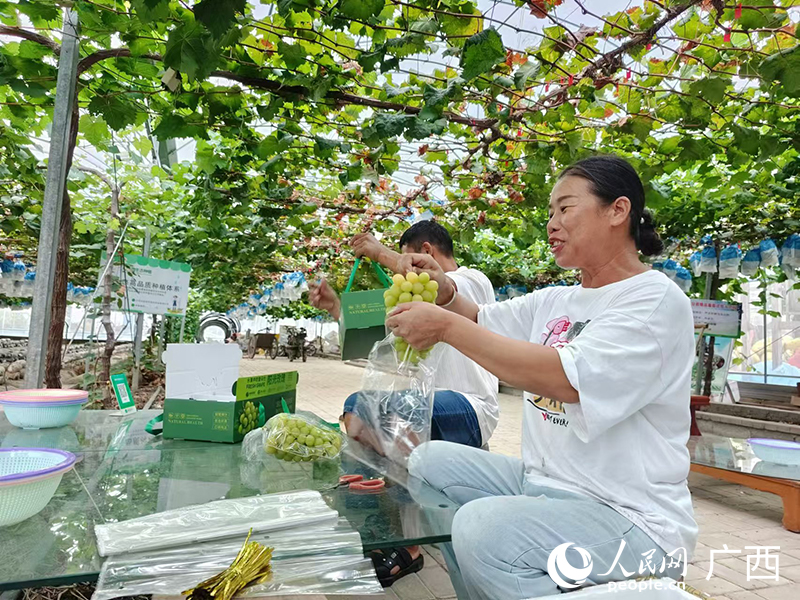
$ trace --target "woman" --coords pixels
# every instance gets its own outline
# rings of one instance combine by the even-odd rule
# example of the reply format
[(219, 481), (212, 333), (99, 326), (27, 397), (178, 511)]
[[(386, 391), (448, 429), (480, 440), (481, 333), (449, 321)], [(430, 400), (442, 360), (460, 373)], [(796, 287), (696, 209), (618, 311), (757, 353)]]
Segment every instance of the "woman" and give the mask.
[(690, 426), (689, 395), (694, 346), (690, 301), (667, 277), (641, 263), (638, 253), (655, 256), (663, 249), (645, 205), (643, 185), (629, 163), (612, 155), (585, 159), (564, 170), (552, 190), (547, 231), (558, 266), (581, 271), (581, 285), (552, 287), (483, 308), (461, 297), (455, 286), (428, 257), (414, 256), (414, 269), (428, 271), (440, 284), (438, 303), (450, 310), (418, 302), (399, 307), (386, 321), (391, 330), (419, 349), (446, 342), (510, 385), (525, 390), (522, 460), (434, 441), (414, 451), (409, 469), (415, 475), (463, 506), (453, 521), (453, 548), (467, 592), (472, 599), (541, 597), (578, 587), (655, 573), (679, 578), (694, 548), (697, 534), (687, 482), (690, 460), (686, 446)]

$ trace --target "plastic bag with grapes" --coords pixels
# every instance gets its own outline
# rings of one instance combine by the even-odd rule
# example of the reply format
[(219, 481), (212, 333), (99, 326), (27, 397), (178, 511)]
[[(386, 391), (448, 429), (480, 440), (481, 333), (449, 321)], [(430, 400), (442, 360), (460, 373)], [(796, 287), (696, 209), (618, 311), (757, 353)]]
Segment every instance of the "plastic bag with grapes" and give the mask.
[(434, 397), (434, 376), (439, 357), (438, 346), (421, 354), (399, 344), (400, 338), (390, 335), (372, 348), (362, 381), (362, 388), (353, 407), (353, 414), (359, 421), (349, 426), (348, 433), (359, 438), (361, 442), (369, 445), (380, 454), (404, 466), (410, 454), (418, 446), (430, 440)]
[(307, 414), (299, 414), (279, 413), (268, 420), (265, 426), (264, 448), (266, 452), (281, 460), (299, 462), (309, 462), (321, 459), (334, 459), (340, 455), (343, 442), (343, 438), (340, 432), (321, 420)]

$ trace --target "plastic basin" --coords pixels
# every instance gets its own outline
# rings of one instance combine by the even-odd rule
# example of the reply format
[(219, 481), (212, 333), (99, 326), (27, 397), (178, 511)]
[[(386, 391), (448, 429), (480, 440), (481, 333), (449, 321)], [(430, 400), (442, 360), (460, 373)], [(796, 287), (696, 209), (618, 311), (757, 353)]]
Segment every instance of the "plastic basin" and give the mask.
[(60, 450), (39, 448), (10, 448), (0, 450), (0, 527), (16, 524), (37, 514), (48, 504), (61, 481), (63, 474), (72, 468), (76, 460), (75, 454)]
[(7, 392), (0, 392), (0, 403), (3, 407), (6, 416), (12, 425), (25, 429), (37, 429), (62, 427), (71, 423), (78, 415), (83, 404), (88, 403), (88, 395), (85, 391), (75, 390), (46, 390), (15, 390)]
[(800, 465), (800, 443), (784, 440), (757, 438), (752, 438), (747, 440), (756, 456), (763, 461), (796, 466)]

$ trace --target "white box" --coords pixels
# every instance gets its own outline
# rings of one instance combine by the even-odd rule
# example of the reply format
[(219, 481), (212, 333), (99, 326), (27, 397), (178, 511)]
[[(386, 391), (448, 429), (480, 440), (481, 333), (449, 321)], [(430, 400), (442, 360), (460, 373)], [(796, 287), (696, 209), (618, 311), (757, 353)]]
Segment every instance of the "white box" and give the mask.
[(239, 367), (242, 356), (240, 347), (236, 344), (204, 343), (206, 344), (168, 344), (162, 358), (166, 366), (166, 398), (227, 401), (236, 401), (232, 391), (233, 385), (239, 377)]

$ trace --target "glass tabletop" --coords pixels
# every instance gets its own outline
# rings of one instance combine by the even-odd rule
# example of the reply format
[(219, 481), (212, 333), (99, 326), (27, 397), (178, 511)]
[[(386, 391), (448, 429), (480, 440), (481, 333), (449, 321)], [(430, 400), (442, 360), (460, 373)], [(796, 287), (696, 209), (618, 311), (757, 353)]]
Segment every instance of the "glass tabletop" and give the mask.
[[(331, 463), (287, 463), (265, 454), (261, 461), (248, 461), (243, 457), (241, 444), (230, 444), (168, 440), (148, 434), (143, 426), (160, 411), (142, 411), (126, 417), (114, 417), (107, 411), (85, 410), (69, 427), (26, 432), (11, 426), (0, 412), (0, 447), (46, 447), (68, 450), (79, 456), (75, 469), (65, 474), (53, 498), (41, 513), (16, 525), (0, 528), (0, 590), (48, 585), (52, 586), (96, 579), (102, 562), (96, 552), (94, 524), (123, 520), (208, 501), (303, 489), (319, 490), (325, 500), (360, 532), (365, 550), (449, 541), (451, 522), (457, 507), (448, 499), (375, 454), (351, 442), (339, 460)], [(346, 473), (386, 479), (386, 488), (379, 493), (359, 494), (337, 485), (339, 476)]]
[(744, 439), (723, 437), (710, 435), (691, 436), (688, 446), (692, 463), (740, 473), (800, 481), (800, 465), (787, 465), (761, 459), (748, 441)]

